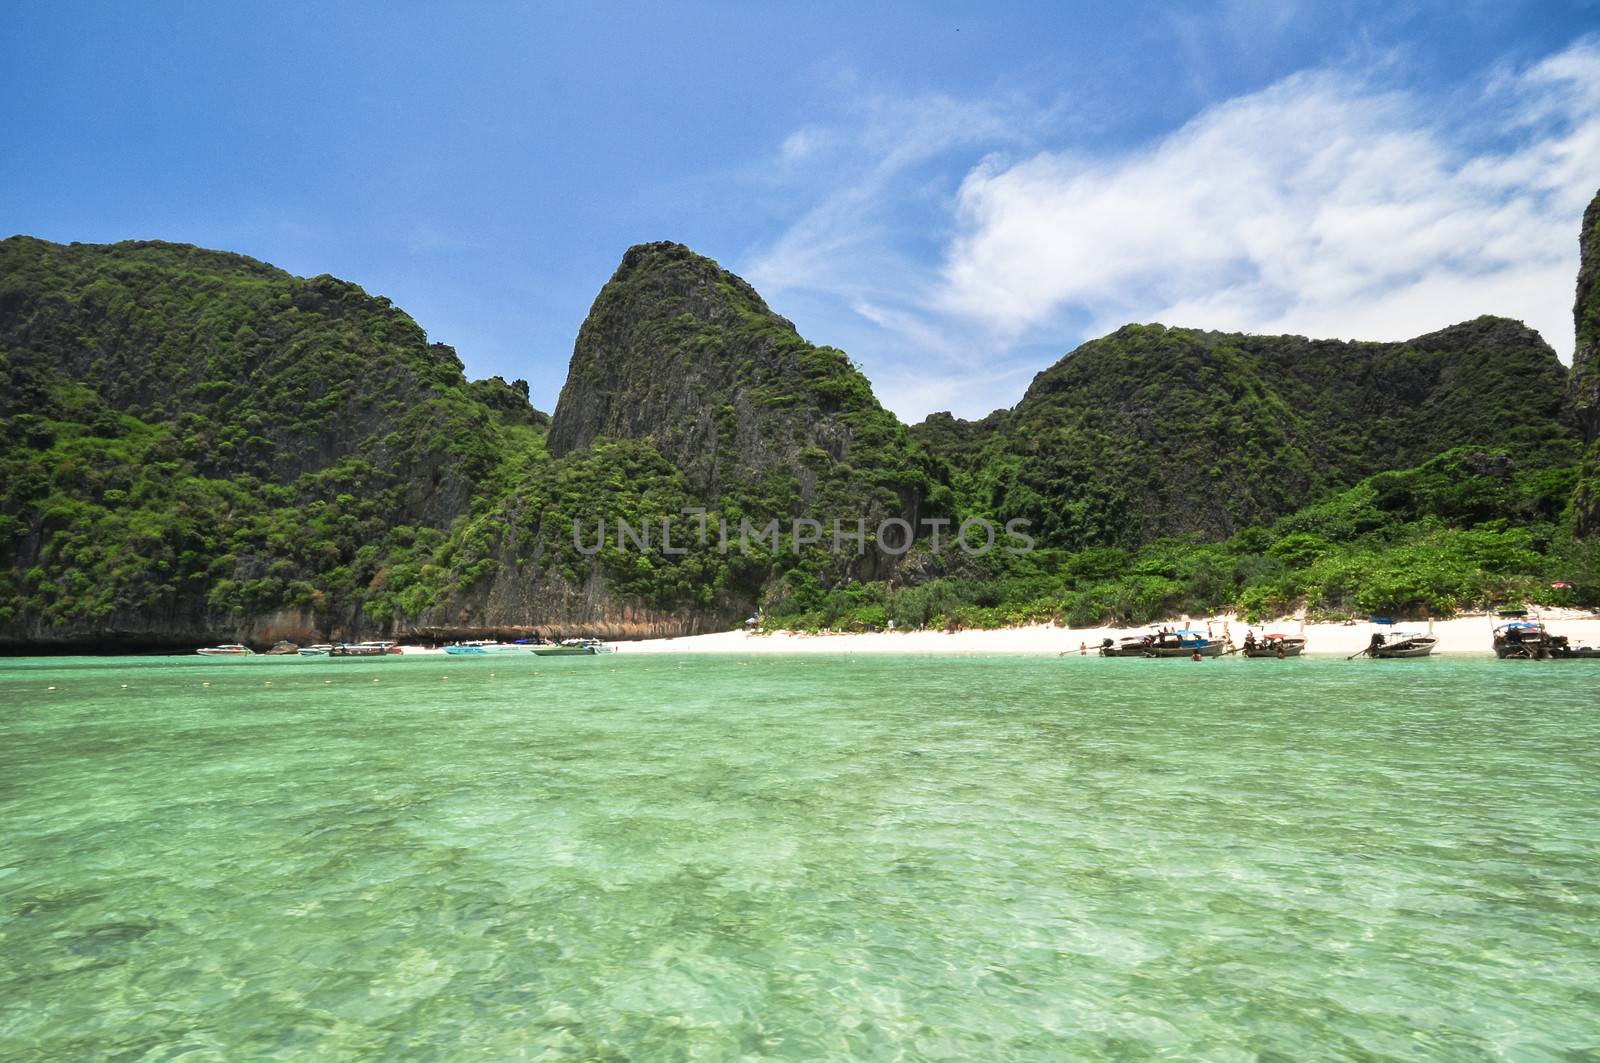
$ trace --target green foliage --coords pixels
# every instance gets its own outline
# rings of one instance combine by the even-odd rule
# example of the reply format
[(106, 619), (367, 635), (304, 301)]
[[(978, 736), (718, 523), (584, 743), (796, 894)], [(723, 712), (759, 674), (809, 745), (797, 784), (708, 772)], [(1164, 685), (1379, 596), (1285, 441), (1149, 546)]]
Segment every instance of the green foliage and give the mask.
[[(1372, 344), (1214, 333), (1136, 324), (1085, 344), (1036, 378), (1019, 406), (972, 424), (937, 414), (912, 431), (946, 466), (959, 510), (1000, 518), (1026, 517), (1043, 542), (1075, 551), (1098, 545), (1135, 546), (1172, 535), (1224, 539), (1245, 528), (1269, 524), (1384, 470), (1414, 466), (1451, 447), (1501, 448), (1528, 467), (1566, 468), (1578, 458), (1575, 434), (1561, 421), (1565, 373), (1547, 344), (1518, 322), (1483, 317), (1406, 343)], [(1472, 500), (1452, 502), (1463, 513)]]
[[(983, 579), (940, 578), (915, 586), (878, 591), (889, 616), (903, 626), (975, 626), (1048, 620), (1075, 626), (1141, 624), (1182, 614), (1208, 615), (1237, 608), (1255, 622), (1304, 608), (1315, 614), (1439, 616), (1509, 601), (1572, 605), (1600, 605), (1600, 544), (1574, 538), (1564, 502), (1576, 477), (1575, 468), (1523, 468), (1506, 452), (1462, 448), (1413, 468), (1378, 474), (1319, 504), (1216, 544), (1168, 537), (1134, 550), (1100, 546), (1071, 551), (1047, 548), (1020, 557), (992, 554)], [(852, 599), (837, 591), (815, 588), (765, 615), (766, 626), (838, 627), (835, 618), (849, 616)], [(1575, 591), (1553, 588), (1555, 581), (1576, 584)]]
[(542, 458), (543, 417), (526, 406), (526, 390), (497, 380), (467, 384), (453, 350), (429, 343), (416, 323), (388, 303), (331, 277), (301, 279), (242, 257), (171, 244), (56, 245), (20, 237), (0, 242), (0, 558), (9, 558), (0, 597), (10, 622), (32, 630), (81, 629), (135, 614), (222, 618), (306, 607), (327, 619), (396, 617), (394, 574), (417, 570), (474, 502), (487, 508), (508, 464)]
[[(250, 259), (162, 243), (64, 247), (18, 237), (0, 243), (0, 632), (11, 638), (114, 628), (140, 616), (235, 619), (303, 609), (327, 627), (483, 619), (484, 602), (588, 600), (730, 620), (759, 607), (766, 625), (822, 630), (989, 627), (1051, 620), (1089, 626), (1240, 608), (1255, 619), (1285, 612), (1443, 614), (1506, 600), (1600, 604), (1600, 545), (1575, 537), (1572, 498), (1600, 497), (1594, 457), (1580, 470), (1572, 435), (1555, 420), (1553, 358), (1512, 324), (1488, 318), (1402, 345), (1351, 345), (1134, 326), (1091, 344), (1040, 376), (1018, 409), (974, 424), (936, 416), (911, 433), (883, 408), (843, 351), (808, 344), (747, 286), (707, 261), (650, 244), (606, 288), (573, 358), (573, 414), (551, 422), (528, 405), (524, 381), (465, 381), (458, 358), (386, 301), (329, 277), (299, 279)], [(1036, 551), (973, 557), (920, 540), (903, 560), (789, 542), (725, 549), (743, 525), (800, 517), (872, 528), (889, 516), (1028, 520)], [(626, 379), (620, 403), (601, 401), (614, 372)], [(620, 540), (620, 524), (652, 545), (641, 551)], [(601, 347), (628, 362), (601, 366)]]

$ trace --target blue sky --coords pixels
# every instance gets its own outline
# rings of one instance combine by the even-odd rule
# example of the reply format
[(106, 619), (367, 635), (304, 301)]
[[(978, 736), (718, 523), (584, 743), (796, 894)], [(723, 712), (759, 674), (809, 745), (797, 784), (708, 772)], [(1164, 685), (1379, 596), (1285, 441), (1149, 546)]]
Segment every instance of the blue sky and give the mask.
[(396, 300), (438, 340), (456, 345), (471, 374), (527, 378), (538, 406), (553, 409), (579, 324), (627, 245), (678, 239), (746, 277), (811, 340), (844, 348), (863, 365), (884, 402), (909, 421), (941, 408), (972, 417), (1017, 401), (1032, 375), (1084, 340), (1129, 321), (1379, 339), (1401, 338), (1490, 311), (1528, 320), (1567, 358), (1578, 217), (1600, 183), (1600, 6), (1593, 2), (1502, 3), (940, 4), (30, 4), (0, 5), (0, 230), (62, 240), (172, 239), (247, 253), (300, 274), (333, 273)]

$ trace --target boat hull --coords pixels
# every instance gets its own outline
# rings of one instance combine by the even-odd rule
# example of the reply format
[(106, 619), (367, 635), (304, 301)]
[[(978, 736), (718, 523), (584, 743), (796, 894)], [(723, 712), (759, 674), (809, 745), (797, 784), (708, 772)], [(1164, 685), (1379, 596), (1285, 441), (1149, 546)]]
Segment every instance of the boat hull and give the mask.
[(1563, 644), (1565, 640), (1557, 638), (1544, 643), (1523, 642), (1509, 643), (1497, 639), (1494, 644), (1494, 652), (1499, 659), (1527, 660), (1600, 659), (1600, 649), (1585, 646), (1571, 647)]
[(1184, 646), (1164, 646), (1158, 645), (1150, 648), (1146, 655), (1159, 658), (1190, 658), (1196, 653), (1203, 657), (1219, 657), (1223, 651), (1223, 645), (1219, 642), (1209, 642), (1204, 644)]
[(1370, 651), (1371, 656), (1378, 659), (1405, 659), (1426, 657), (1432, 653), (1435, 645), (1433, 640), (1425, 643), (1413, 644), (1404, 644), (1380, 647)]
[[(1242, 656), (1249, 658), (1276, 658), (1281, 656), (1277, 647), (1265, 647), (1257, 646), (1241, 650)], [(1296, 645), (1283, 645), (1281, 655), (1285, 658), (1299, 656), (1304, 652), (1305, 647), (1303, 643)]]
[(1190, 658), (1197, 652), (1203, 657), (1218, 657), (1223, 651), (1223, 643), (1214, 640), (1194, 639), (1187, 641), (1179, 641), (1170, 633), (1145, 637), (1133, 636), (1114, 644), (1108, 639), (1103, 641), (1098, 653), (1104, 657), (1155, 658)]
[(531, 652), (540, 657), (592, 655), (597, 652), (593, 647), (585, 646), (572, 646), (560, 645), (533, 648)]

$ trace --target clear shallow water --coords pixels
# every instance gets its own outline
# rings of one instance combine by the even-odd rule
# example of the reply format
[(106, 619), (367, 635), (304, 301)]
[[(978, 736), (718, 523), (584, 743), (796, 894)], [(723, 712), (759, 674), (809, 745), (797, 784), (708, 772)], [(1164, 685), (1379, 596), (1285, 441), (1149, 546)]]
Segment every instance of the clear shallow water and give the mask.
[(134, 1059), (275, 1057), (550, 1058), (1589, 1058), (1600, 1046), (1600, 668), (1590, 662), (1119, 661), (1094, 658), (628, 658), (559, 660), (44, 660), (0, 662), (0, 1058)]

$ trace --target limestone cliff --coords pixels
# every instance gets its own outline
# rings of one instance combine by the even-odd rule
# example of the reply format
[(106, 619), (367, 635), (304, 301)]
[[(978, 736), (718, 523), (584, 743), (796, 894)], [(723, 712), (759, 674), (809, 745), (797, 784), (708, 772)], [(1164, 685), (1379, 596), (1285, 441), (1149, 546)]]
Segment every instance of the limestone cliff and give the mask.
[(1580, 266), (1574, 310), (1575, 344), (1569, 390), (1572, 417), (1588, 446), (1574, 499), (1574, 512), (1577, 534), (1585, 537), (1600, 535), (1600, 192), (1585, 211), (1580, 239)]
[(398, 612), (421, 564), (507, 457), (533, 447), (544, 430), (525, 390), (493, 379), (468, 386), (459, 359), (387, 300), (333, 277), (300, 278), (244, 256), (155, 241), (71, 246), (16, 236), (0, 242), (0, 646), (169, 646), (245, 638), (357, 635), (383, 628)]
[(551, 423), (548, 448), (557, 457), (585, 448), (602, 438), (646, 440), (684, 473), (692, 490), (712, 500), (732, 489), (755, 484), (774, 473), (793, 478), (798, 501), (808, 507), (819, 501), (818, 480), (838, 465), (870, 475), (899, 496), (892, 508), (914, 515), (925, 489), (925, 473), (912, 456), (914, 446), (898, 421), (878, 404), (867, 381), (841, 350), (806, 343), (788, 320), (773, 312), (748, 283), (680, 244), (664, 242), (631, 247), (599, 295), (578, 334), (567, 377)]
[(1037, 376), (1018, 405), (973, 424), (932, 417), (914, 430), (918, 438), (951, 464), (971, 504), (990, 504), (1003, 517), (1026, 517), (1051, 543), (1074, 548), (1106, 543), (1135, 544), (1173, 535), (1223, 538), (1253, 524), (1264, 524), (1377, 471), (1414, 465), (1456, 445), (1508, 446), (1525, 449), (1547, 465), (1571, 462), (1576, 444), (1562, 419), (1564, 372), (1551, 347), (1521, 322), (1487, 316), (1402, 343), (1349, 342), (1211, 332), (1136, 324), (1085, 344)]

